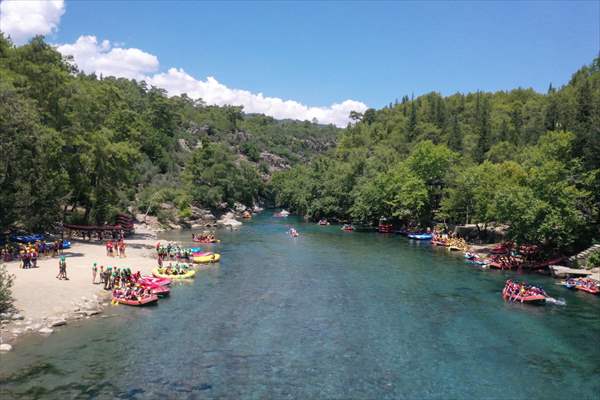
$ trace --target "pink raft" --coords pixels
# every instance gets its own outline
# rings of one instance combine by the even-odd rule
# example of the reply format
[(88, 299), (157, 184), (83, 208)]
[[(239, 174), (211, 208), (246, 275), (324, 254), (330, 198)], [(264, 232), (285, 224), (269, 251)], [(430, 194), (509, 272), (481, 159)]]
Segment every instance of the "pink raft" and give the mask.
[(159, 278), (151, 276), (145, 276), (141, 278), (136, 282), (142, 285), (157, 286), (166, 286), (170, 285), (172, 281), (170, 279), (166, 278)]

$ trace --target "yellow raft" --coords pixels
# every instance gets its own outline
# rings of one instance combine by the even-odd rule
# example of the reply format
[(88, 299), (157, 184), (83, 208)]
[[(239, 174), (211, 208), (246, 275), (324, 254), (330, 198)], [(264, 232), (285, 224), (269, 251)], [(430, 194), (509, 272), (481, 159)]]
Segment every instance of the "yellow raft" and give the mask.
[(195, 263), (211, 263), (218, 262), (221, 258), (220, 254), (216, 253), (211, 253), (213, 254), (198, 256), (194, 256), (191, 260)]
[(172, 280), (189, 279), (194, 278), (196, 272), (195, 271), (190, 269), (186, 273), (182, 274), (173, 275), (173, 274), (169, 275), (169, 274), (160, 273), (158, 268), (157, 268), (152, 271), (152, 275), (155, 277), (160, 278), (167, 278)]

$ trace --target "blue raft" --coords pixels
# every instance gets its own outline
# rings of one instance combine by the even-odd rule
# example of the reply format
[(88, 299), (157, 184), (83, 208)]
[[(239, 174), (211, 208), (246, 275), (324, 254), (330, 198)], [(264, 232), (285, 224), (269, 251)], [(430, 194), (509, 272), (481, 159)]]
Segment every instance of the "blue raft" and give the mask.
[(408, 238), (418, 240), (432, 240), (433, 236), (432, 234), (408, 234)]

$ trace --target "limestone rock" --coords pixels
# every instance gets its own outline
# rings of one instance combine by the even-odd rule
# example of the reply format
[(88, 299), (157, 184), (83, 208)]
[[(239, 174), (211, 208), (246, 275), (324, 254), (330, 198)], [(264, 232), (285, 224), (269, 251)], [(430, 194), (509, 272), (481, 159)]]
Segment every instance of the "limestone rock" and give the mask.
[(0, 344), (0, 352), (7, 352), (11, 351), (13, 347), (9, 344), (3, 343), (5, 344)]
[(239, 213), (241, 213), (245, 211), (246, 210), (246, 206), (238, 202), (235, 202), (234, 205), (234, 210)]
[(217, 222), (217, 224), (221, 226), (228, 227), (235, 229), (239, 228), (242, 224), (242, 223), (236, 220), (235, 220), (233, 212), (229, 212), (224, 215)]
[(191, 151), (186, 140), (182, 138), (181, 138), (177, 140), (177, 142), (179, 147), (182, 151), (189, 152)]
[(66, 325), (66, 323), (67, 323), (65, 319), (56, 319), (49, 322), (49, 324), (50, 327), (56, 327)]

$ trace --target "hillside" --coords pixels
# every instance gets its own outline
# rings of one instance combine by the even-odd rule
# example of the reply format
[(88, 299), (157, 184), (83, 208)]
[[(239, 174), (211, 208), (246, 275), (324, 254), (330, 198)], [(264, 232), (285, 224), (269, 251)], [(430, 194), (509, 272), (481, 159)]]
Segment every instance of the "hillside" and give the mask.
[(335, 150), (304, 165), (277, 174), (273, 179), (278, 205), (289, 207), (315, 221), (323, 217), (374, 225), (380, 217), (391, 218), (398, 225), (416, 229), (429, 227), (436, 223), (460, 224), (473, 223), (483, 230), (490, 225), (508, 225), (510, 237), (520, 242), (535, 243), (550, 248), (581, 247), (598, 237), (600, 193), (600, 58), (574, 73), (569, 83), (559, 89), (550, 86), (546, 94), (520, 88), (506, 92), (457, 94), (446, 97), (432, 93), (412, 99), (406, 96), (385, 108), (352, 115), (356, 122), (345, 130)]
[[(16, 227), (34, 230), (47, 228), (59, 221), (94, 223), (112, 222), (115, 214), (126, 209), (154, 214), (166, 221), (190, 215), (192, 208), (225, 209), (239, 202), (250, 206), (265, 199), (265, 185), (272, 173), (309, 160), (319, 153), (334, 146), (340, 129), (304, 121), (278, 121), (263, 115), (246, 115), (239, 106), (210, 106), (186, 96), (167, 97), (166, 91), (132, 80), (83, 74), (40, 36), (17, 48), (0, 33), (0, 183), (0, 226), (3, 230)], [(166, 203), (169, 212), (159, 206)]]

